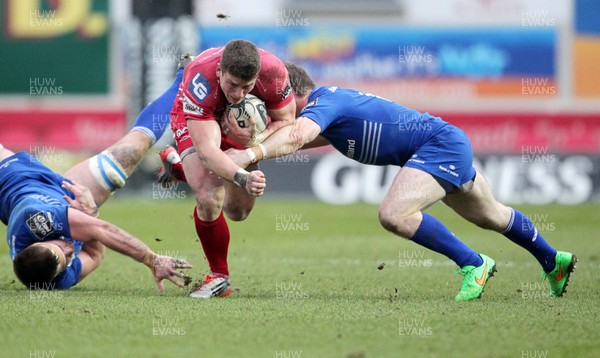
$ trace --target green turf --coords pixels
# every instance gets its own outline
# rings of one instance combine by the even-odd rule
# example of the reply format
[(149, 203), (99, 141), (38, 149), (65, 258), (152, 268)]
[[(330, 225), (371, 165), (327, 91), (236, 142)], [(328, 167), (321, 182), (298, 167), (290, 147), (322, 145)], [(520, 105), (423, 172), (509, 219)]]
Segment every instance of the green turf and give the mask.
[[(455, 266), (446, 258), (385, 232), (378, 224), (376, 205), (331, 206), (315, 202), (262, 200), (246, 223), (231, 223), (230, 266), (234, 291), (227, 299), (195, 300), (187, 297), (187, 291), (168, 284), (165, 294), (159, 296), (148, 269), (128, 258), (109, 251), (101, 267), (73, 290), (31, 293), (15, 281), (5, 244), (0, 249), (0, 356), (5, 357), (106, 357), (411, 357), (428, 356), (451, 357), (594, 357), (600, 350), (600, 294), (598, 277), (600, 246), (598, 235), (600, 206), (557, 206), (519, 207), (537, 220), (542, 232), (556, 248), (574, 251), (580, 259), (567, 294), (563, 299), (548, 299), (546, 283), (539, 283), (541, 270), (532, 256), (496, 233), (483, 231), (463, 221), (441, 204), (429, 210), (473, 248), (496, 259), (499, 273), (491, 279), (481, 301), (456, 303), (453, 299), (460, 286), (460, 276), (453, 274)], [(190, 201), (128, 201), (118, 198), (102, 207), (102, 216), (144, 239), (156, 252), (184, 257), (194, 264), (193, 274), (198, 278), (207, 268), (193, 229)]]

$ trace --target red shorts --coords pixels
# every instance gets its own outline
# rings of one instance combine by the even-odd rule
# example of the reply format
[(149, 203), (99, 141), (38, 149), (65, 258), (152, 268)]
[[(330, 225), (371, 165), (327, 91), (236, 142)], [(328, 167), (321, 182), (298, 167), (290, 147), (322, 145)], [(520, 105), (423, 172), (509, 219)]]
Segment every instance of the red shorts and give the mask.
[[(171, 126), (180, 156), (182, 159), (188, 155), (196, 152), (188, 128), (184, 113), (172, 113), (170, 118), (171, 122)], [(243, 145), (235, 142), (229, 138), (221, 131), (221, 142), (220, 149), (224, 151), (231, 148), (238, 149), (246, 149)]]

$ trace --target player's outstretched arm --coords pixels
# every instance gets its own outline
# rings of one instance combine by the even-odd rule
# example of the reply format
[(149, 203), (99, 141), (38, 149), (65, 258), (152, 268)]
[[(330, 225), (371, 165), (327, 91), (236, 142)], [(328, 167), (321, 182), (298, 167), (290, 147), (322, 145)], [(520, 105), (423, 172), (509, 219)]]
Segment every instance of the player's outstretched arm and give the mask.
[(293, 125), (288, 125), (279, 129), (266, 139), (262, 144), (243, 150), (235, 150), (231, 149), (226, 152), (236, 164), (243, 167), (253, 162), (260, 160), (271, 158), (284, 156), (295, 152), (318, 137), (321, 131), (321, 127), (317, 123), (310, 119), (305, 117), (300, 117), (295, 121)]
[(174, 258), (166, 256), (157, 255), (145, 244), (140, 240), (118, 227), (105, 221), (90, 216), (77, 210), (68, 209), (68, 217), (71, 235), (75, 239), (82, 241), (86, 243), (96, 241), (113, 250), (130, 257), (137, 261), (145, 264), (152, 272), (161, 293), (165, 287), (162, 282), (165, 278), (181, 288), (186, 284), (177, 280), (176, 277), (183, 278), (187, 282), (189, 277), (176, 269), (185, 269), (193, 267), (184, 260)]

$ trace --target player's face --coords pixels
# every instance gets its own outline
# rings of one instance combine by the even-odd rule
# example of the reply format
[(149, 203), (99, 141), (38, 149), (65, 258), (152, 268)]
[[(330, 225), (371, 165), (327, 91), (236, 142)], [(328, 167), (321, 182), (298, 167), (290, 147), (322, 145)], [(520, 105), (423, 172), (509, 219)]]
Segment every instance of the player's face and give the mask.
[(256, 77), (250, 81), (244, 81), (239, 78), (232, 75), (227, 72), (222, 72), (219, 68), (217, 71), (217, 75), (219, 79), (220, 86), (226, 98), (229, 103), (236, 104), (240, 102), (254, 87), (256, 82)]

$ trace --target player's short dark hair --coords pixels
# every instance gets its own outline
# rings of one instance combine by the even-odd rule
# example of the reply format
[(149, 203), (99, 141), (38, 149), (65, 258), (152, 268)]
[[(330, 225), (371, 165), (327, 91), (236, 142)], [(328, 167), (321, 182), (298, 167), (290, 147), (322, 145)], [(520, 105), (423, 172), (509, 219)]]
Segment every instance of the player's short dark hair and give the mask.
[(59, 263), (55, 255), (46, 247), (36, 245), (32, 245), (24, 249), (15, 256), (13, 263), (13, 269), (18, 279), (27, 287), (32, 290), (41, 289), (51, 289), (50, 282), (55, 276)]
[(224, 48), (220, 63), (220, 68), (223, 73), (228, 73), (244, 81), (250, 81), (258, 76), (261, 66), (261, 58), (257, 47), (252, 42), (245, 40), (231, 40)]
[(290, 62), (285, 62), (285, 65), (288, 72), (289, 81), (293, 91), (296, 96), (301, 97), (305, 96), (313, 90), (316, 85), (304, 68), (300, 66)]

